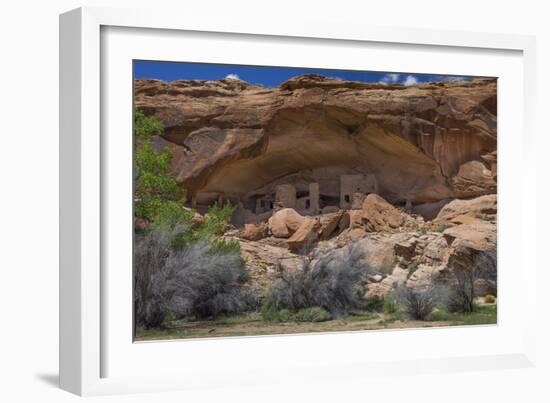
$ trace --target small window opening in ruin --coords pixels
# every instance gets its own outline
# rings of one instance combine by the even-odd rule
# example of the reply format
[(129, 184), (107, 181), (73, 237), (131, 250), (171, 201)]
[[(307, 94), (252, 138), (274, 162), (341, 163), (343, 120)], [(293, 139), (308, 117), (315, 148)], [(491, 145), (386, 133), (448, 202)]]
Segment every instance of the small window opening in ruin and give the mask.
[(346, 203), (349, 203), (350, 201), (350, 196), (346, 194), (344, 197)]
[(357, 192), (360, 192), (360, 188), (358, 186), (356, 189)]
[(310, 208), (310, 200), (308, 199), (306, 199), (305, 204), (305, 208), (308, 209)]
[(272, 202), (269, 203), (270, 209), (273, 209), (274, 207), (274, 203)]

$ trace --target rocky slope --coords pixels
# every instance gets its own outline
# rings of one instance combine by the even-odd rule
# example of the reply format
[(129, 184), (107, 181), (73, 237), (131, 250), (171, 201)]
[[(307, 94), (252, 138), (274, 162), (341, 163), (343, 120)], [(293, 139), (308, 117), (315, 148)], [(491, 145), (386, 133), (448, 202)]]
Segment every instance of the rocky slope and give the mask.
[[(421, 217), (409, 215), (380, 200), (366, 200), (361, 209), (345, 211), (312, 217), (301, 217), (293, 211), (281, 210), (274, 215), (260, 238), (249, 238), (255, 232), (250, 228), (232, 231), (226, 235), (240, 241), (242, 253), (254, 283), (262, 288), (268, 287), (275, 275), (278, 265), (291, 269), (301, 269), (304, 259), (303, 251), (293, 249), (293, 238), (308, 238), (313, 241), (311, 253), (324, 252), (331, 259), (338, 259), (352, 247), (359, 256), (361, 265), (368, 267), (371, 273), (364, 295), (382, 297), (401, 285), (420, 288), (433, 284), (450, 285), (454, 277), (453, 272), (481, 263), (485, 265), (484, 272), (476, 281), (477, 290), (482, 295), (489, 293), (496, 295), (496, 252), (497, 246), (496, 227), (497, 195), (487, 195), (469, 200), (455, 200), (444, 206), (435, 220), (425, 222)], [(300, 234), (300, 229), (308, 229), (307, 220), (316, 220), (319, 226), (311, 227), (309, 234)], [(334, 236), (323, 237), (331, 228)], [(380, 225), (376, 229), (370, 225), (373, 221)], [(284, 233), (276, 231), (282, 227), (286, 229)], [(257, 224), (250, 227), (260, 227), (265, 224)], [(350, 221), (350, 216), (357, 217)]]
[(294, 183), (318, 181), (323, 193), (337, 195), (336, 178), (340, 173), (361, 172), (377, 175), (380, 195), (392, 203), (404, 203), (407, 199), (417, 208), (433, 215), (433, 209), (422, 205), (455, 198), (472, 197), (496, 192), (496, 80), (480, 80), (424, 84), (411, 86), (376, 84), (342, 81), (314, 75), (294, 77), (276, 88), (264, 88), (234, 79), (211, 81), (181, 81), (135, 80), (135, 104), (146, 113), (161, 118), (166, 128), (164, 139), (174, 150), (173, 171), (183, 182), (189, 196), (200, 204), (209, 204), (221, 195), (237, 200), (274, 185), (282, 178), (293, 178)]

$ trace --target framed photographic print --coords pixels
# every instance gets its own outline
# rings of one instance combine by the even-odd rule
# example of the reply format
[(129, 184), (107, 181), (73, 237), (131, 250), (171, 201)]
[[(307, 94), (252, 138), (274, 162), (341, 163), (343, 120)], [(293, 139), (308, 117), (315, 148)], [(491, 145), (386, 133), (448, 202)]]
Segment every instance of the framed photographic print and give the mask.
[(137, 340), (257, 335), (497, 323), (497, 226), (497, 78), (358, 71), (134, 60), (134, 263), (134, 317)]
[(61, 15), (61, 158), (60, 377), (62, 387), (80, 395), (255, 384), (290, 381), (295, 374), (318, 380), (328, 376), (368, 376), (373, 373), (417, 370), (432, 371), (530, 366), (534, 356), (529, 308), (534, 302), (533, 284), (526, 280), (523, 290), (512, 289), (514, 278), (532, 279), (534, 243), (528, 243), (532, 199), (517, 186), (533, 186), (523, 164), (532, 151), (530, 98), (534, 87), (533, 39), (522, 36), (423, 31), (308, 22), (295, 27), (185, 18), (157, 12), (80, 9)]

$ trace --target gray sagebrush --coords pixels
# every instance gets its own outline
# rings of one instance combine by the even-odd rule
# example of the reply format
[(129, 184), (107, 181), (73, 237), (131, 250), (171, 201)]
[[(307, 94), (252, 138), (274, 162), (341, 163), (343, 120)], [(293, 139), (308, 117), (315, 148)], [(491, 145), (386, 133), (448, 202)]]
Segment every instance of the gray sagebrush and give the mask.
[(168, 313), (179, 319), (211, 318), (226, 313), (235, 313), (253, 309), (257, 303), (256, 293), (246, 285), (247, 273), (239, 251), (228, 252), (213, 248), (207, 240), (199, 240), (176, 247), (172, 245), (179, 234), (177, 229), (168, 234), (154, 229), (136, 242), (135, 261), (135, 290), (136, 318), (139, 323), (148, 328), (161, 326)]
[(369, 269), (360, 263), (361, 254), (353, 246), (340, 253), (332, 253), (322, 252), (304, 257), (302, 267), (297, 269), (289, 269), (279, 265), (276, 277), (266, 296), (268, 308), (277, 310), (284, 309), (296, 310), (313, 307), (320, 307), (326, 309), (334, 318), (343, 315), (354, 309), (358, 309), (364, 306), (364, 290)]

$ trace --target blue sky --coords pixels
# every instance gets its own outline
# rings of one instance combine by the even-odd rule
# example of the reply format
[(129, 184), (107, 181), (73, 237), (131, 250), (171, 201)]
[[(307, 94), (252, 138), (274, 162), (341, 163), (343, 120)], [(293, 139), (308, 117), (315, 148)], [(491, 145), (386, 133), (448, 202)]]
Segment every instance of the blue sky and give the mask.
[(367, 82), (383, 82), (409, 85), (421, 82), (466, 79), (470, 79), (474, 77), (439, 75), (429, 75), (410, 73), (378, 72), (364, 71), (338, 70), (299, 68), (289, 67), (273, 67), (193, 63), (146, 61), (136, 61), (134, 63), (134, 79), (151, 78), (169, 81), (174, 80), (214, 80), (229, 77), (237, 78), (255, 84), (260, 84), (266, 87), (277, 86), (292, 77), (305, 74), (315, 74), (347, 80)]

